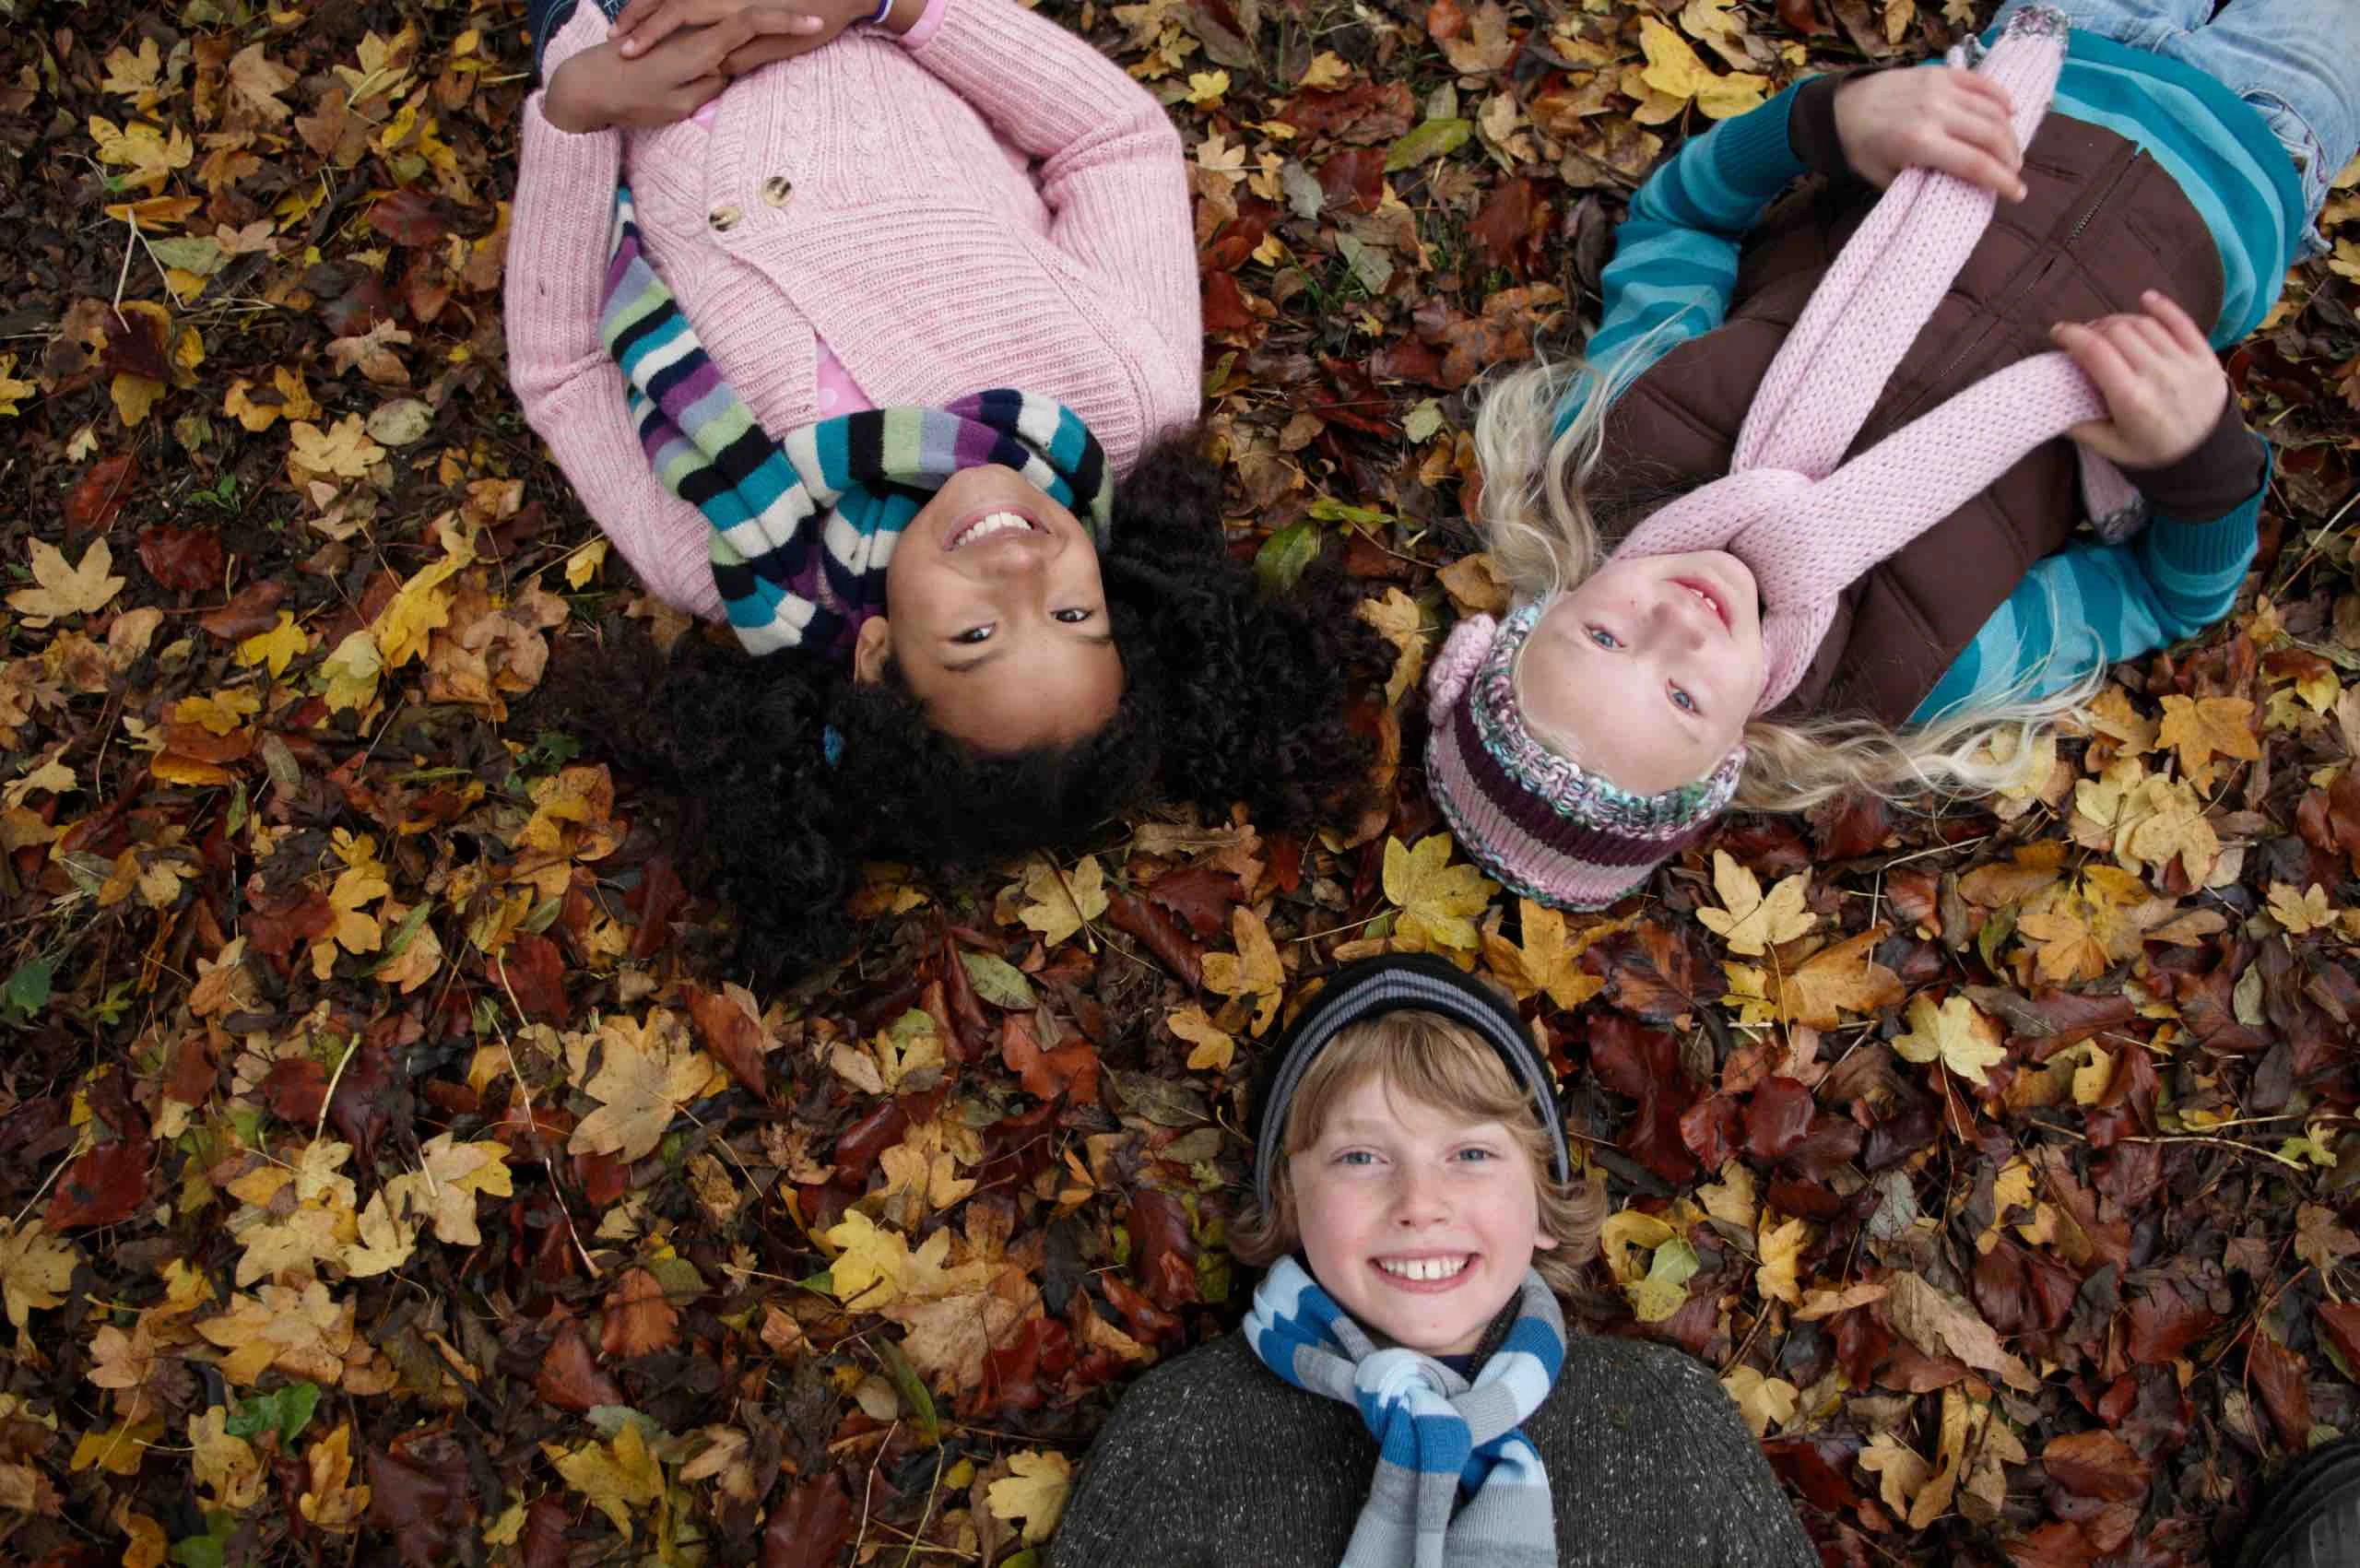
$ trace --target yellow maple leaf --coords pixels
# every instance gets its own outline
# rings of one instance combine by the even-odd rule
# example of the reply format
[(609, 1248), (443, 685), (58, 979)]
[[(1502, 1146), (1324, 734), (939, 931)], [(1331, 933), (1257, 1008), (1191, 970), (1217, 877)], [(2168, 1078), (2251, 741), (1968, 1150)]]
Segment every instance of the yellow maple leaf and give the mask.
[(194, 1480), (211, 1491), (213, 1505), (234, 1512), (243, 1512), (259, 1500), (265, 1480), (265, 1467), (248, 1441), (226, 1432), (228, 1411), (223, 1406), (212, 1406), (192, 1419), (188, 1424)]
[(1676, 101), (1694, 100), (1699, 110), (1710, 119), (1720, 120), (1744, 112), (1763, 103), (1769, 82), (1766, 77), (1746, 72), (1714, 73), (1678, 32), (1652, 16), (1643, 16), (1641, 42), (1647, 63), (1639, 76), (1648, 88)]
[(17, 1222), (0, 1216), (0, 1293), (9, 1323), (20, 1330), (26, 1327), (31, 1312), (56, 1307), (62, 1303), (79, 1256), (68, 1240), (47, 1233), (43, 1221), (33, 1220), (20, 1228)]
[(1063, 1455), (1051, 1451), (1025, 1450), (1009, 1456), (1010, 1477), (992, 1482), (986, 1491), (986, 1505), (993, 1517), (1009, 1523), (1022, 1520), (1021, 1539), (1028, 1544), (1046, 1540), (1061, 1515), (1071, 1488), (1071, 1464)]
[(1109, 902), (1100, 864), (1094, 855), (1086, 856), (1071, 869), (1063, 871), (1044, 855), (1028, 864), (1019, 895), (1022, 902), (1018, 913), (1021, 924), (1040, 934), (1044, 945), (1053, 947), (1071, 937), (1089, 922), (1105, 914)]
[(2287, 884), (2273, 882), (2269, 887), (2268, 912), (2289, 935), (2300, 935), (2334, 924), (2335, 917), (2323, 887), (2316, 882), (2301, 893)]
[(1320, 51), (1306, 68), (1297, 86), (1302, 88), (1316, 90), (1335, 90), (1350, 79), (1351, 73), (1351, 65), (1332, 51)]
[(384, 659), (378, 653), (378, 641), (369, 635), (365, 625), (336, 644), (336, 652), (321, 660), (318, 671), (331, 714), (341, 709), (356, 709), (365, 714), (378, 701), (378, 676), (384, 671)]
[(1628, 927), (1630, 919), (1594, 922), (1568, 938), (1564, 913), (1522, 898), (1518, 899), (1522, 946), (1512, 945), (1493, 931), (1486, 930), (1481, 937), (1486, 964), (1519, 1000), (1544, 992), (1559, 1008), (1575, 1009), (1603, 988), (1603, 979), (1580, 968), (1578, 959), (1594, 942)]
[(306, 1521), (327, 1533), (342, 1533), (354, 1529), (368, 1506), (372, 1493), (369, 1485), (350, 1485), (353, 1459), (351, 1453), (352, 1425), (348, 1420), (325, 1437), (313, 1443), (305, 1453), (308, 1484), (299, 1498), (299, 1512)]
[(13, 374), (18, 361), (15, 354), (0, 355), (0, 417), (16, 416), (23, 400), (31, 396), (38, 389), (36, 383), (17, 379)]
[(77, 1472), (96, 1466), (120, 1477), (137, 1474), (148, 1450), (164, 1434), (165, 1425), (162, 1416), (148, 1416), (126, 1421), (111, 1429), (97, 1429), (85, 1433), (78, 1441), (68, 1468)]
[(1988, 1086), (1987, 1068), (2007, 1059), (2007, 1053), (1996, 1023), (1982, 1015), (1965, 996), (1953, 995), (1937, 1007), (1930, 996), (1921, 994), (1912, 998), (1907, 1015), (1911, 1029), (1891, 1042), (1896, 1053), (1916, 1063), (1940, 1062), (1950, 1070), (1979, 1087)]
[(1224, 68), (1206, 73), (1192, 73), (1188, 77), (1186, 100), (1191, 105), (1202, 108), (1218, 106), (1229, 88), (1232, 80)]
[[(1823, 1029), (1836, 1027), (1843, 1013), (1871, 1014), (1900, 1001), (1905, 992), (1895, 973), (1873, 961), (1872, 950), (1886, 930), (1878, 925), (1822, 950), (1790, 972), (1776, 972), (1768, 976), (1776, 995), (1769, 998), (1783, 1020)], [(1733, 972), (1745, 966), (1729, 965)]]
[(112, 49), (103, 62), (107, 73), (100, 85), (101, 93), (132, 99), (142, 111), (155, 93), (161, 64), (160, 53), (154, 38), (142, 38), (136, 54), (121, 45)]
[(312, 419), (320, 411), (299, 371), (282, 365), (274, 369), (271, 379), (279, 395), (276, 401), (256, 402), (250, 395), (256, 383), (242, 376), (232, 381), (224, 397), (223, 413), (238, 419), (246, 430), (259, 434), (283, 417), (291, 421)]
[(422, 1213), (445, 1244), (480, 1245), (474, 1198), (479, 1193), (498, 1198), (513, 1195), (506, 1146), (495, 1139), (458, 1142), (447, 1130), (420, 1146), (421, 1170), (396, 1177), (388, 1186), (401, 1185), (414, 1213)]
[(2199, 790), (2211, 788), (2212, 775), (2212, 760), (2216, 755), (2241, 760), (2258, 760), (2261, 753), (2253, 731), (2254, 706), (2250, 699), (2218, 697), (2194, 699), (2174, 694), (2164, 696), (2159, 744), (2177, 752), (2183, 772)]
[(290, 611), (279, 610), (275, 627), (240, 641), (236, 648), (236, 659), (243, 666), (265, 665), (273, 679), (282, 677), (290, 661), (309, 649), (310, 635), (297, 625)]
[(609, 1444), (592, 1440), (570, 1450), (554, 1444), (543, 1444), (543, 1451), (568, 1484), (608, 1517), (627, 1540), (633, 1537), (633, 1511), (657, 1503), (666, 1493), (661, 1465), (647, 1446), (635, 1422), (625, 1421)]
[(1226, 1072), (1233, 1058), (1235, 1043), (1233, 1036), (1217, 1027), (1200, 1006), (1192, 1003), (1167, 1015), (1166, 1023), (1174, 1035), (1194, 1046), (1186, 1065), (1191, 1071)]
[[(611, 1154), (626, 1163), (643, 1158), (657, 1146), (673, 1118), (685, 1107), (718, 1090), (727, 1075), (692, 1043), (678, 1017), (658, 1011), (643, 1024), (626, 1018), (608, 1018), (596, 1036), (580, 1036), (569, 1043), (570, 1078), (600, 1105), (579, 1123), (569, 1142), (569, 1152)], [(588, 1067), (595, 1049), (599, 1063), (594, 1075)]]
[(151, 195), (159, 192), (173, 171), (186, 167), (194, 158), (194, 144), (186, 133), (174, 125), (169, 132), (146, 122), (131, 122), (121, 127), (100, 116), (90, 115), (86, 124), (101, 162), (129, 171), (119, 179), (122, 187), (144, 190)]
[(1888, 1432), (1880, 1432), (1856, 1458), (1861, 1468), (1878, 1476), (1881, 1496), (1887, 1509), (1896, 1517), (1906, 1517), (1913, 1502), (1934, 1474), (1932, 1464)]
[(1726, 909), (1698, 908), (1698, 920), (1723, 937), (1733, 953), (1759, 956), (1771, 948), (1811, 932), (1818, 918), (1804, 908), (1810, 873), (1800, 873), (1781, 879), (1765, 898), (1753, 873), (1722, 850), (1714, 851), (1714, 886)]
[(600, 538), (590, 541), (582, 548), (572, 552), (564, 560), (564, 576), (569, 586), (577, 590), (584, 588), (595, 577), (609, 553), (608, 540)]
[(1720, 1380), (1757, 1442), (1771, 1430), (1794, 1419), (1800, 1391), (1788, 1380), (1766, 1376), (1752, 1366), (1742, 1363)]
[(1801, 1251), (1808, 1237), (1809, 1224), (1800, 1218), (1790, 1218), (1774, 1225), (1775, 1214), (1766, 1208), (1761, 1213), (1757, 1236), (1757, 1256), (1761, 1261), (1756, 1270), (1756, 1285), (1764, 1297), (1799, 1305), (1800, 1301), (1799, 1272)]
[(415, 658), (424, 655), (431, 632), (450, 623), (452, 598), (441, 586), (463, 563), (448, 554), (411, 576), (380, 611), (371, 627), (387, 669), (396, 669)]
[(1265, 922), (1249, 908), (1241, 904), (1232, 910), (1232, 934), (1237, 953), (1208, 953), (1202, 961), (1205, 986), (1218, 994), (1257, 1003), (1252, 1032), (1261, 1034), (1278, 1012), (1285, 974)]
[(946, 1266), (951, 1238), (949, 1230), (938, 1229), (914, 1250), (899, 1232), (879, 1227), (867, 1216), (854, 1208), (824, 1234), (829, 1244), (838, 1250), (829, 1268), (832, 1292), (843, 1304), (864, 1311), (881, 1310), (904, 1301), (931, 1301), (979, 1288), (989, 1279), (990, 1266), (974, 1260), (951, 1268)]
[(1436, 832), (1422, 840), (1412, 850), (1390, 836), (1385, 848), (1382, 881), (1386, 897), (1403, 912), (1395, 927), (1394, 937), (1410, 949), (1440, 951), (1457, 959), (1473, 954), (1481, 937), (1471, 918), (1482, 913), (1500, 888), (1471, 865), (1449, 865), (1454, 846), (1447, 832)]
[(1424, 668), (1430, 639), (1420, 605), (1398, 588), (1388, 588), (1382, 599), (1363, 598), (1358, 607), (1358, 616), (1397, 647), (1396, 664), (1386, 682), (1386, 696), (1388, 706), (1398, 704), (1404, 693), (1415, 683)]
[(361, 415), (349, 413), (325, 431), (308, 420), (296, 420), (290, 424), (289, 479), (300, 489), (315, 479), (364, 477), (385, 455), (384, 449), (367, 436)]
[(30, 542), (30, 569), (37, 586), (15, 591), (8, 595), (8, 604), (24, 615), (26, 626), (40, 629), (65, 616), (92, 613), (107, 605), (123, 587), (126, 579), (110, 574), (112, 562), (112, 549), (104, 537), (94, 539), (77, 565), (69, 566), (59, 548), (38, 538)]

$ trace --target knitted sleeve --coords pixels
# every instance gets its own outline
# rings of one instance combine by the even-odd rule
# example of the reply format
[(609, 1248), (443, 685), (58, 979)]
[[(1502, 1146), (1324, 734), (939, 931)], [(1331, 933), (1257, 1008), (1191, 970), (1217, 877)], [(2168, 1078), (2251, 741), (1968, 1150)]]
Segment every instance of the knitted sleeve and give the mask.
[(1179, 1568), (1214, 1568), (1213, 1562), (1194, 1556), (1177, 1539), (1178, 1529), (1202, 1503), (1186, 1493), (1185, 1468), (1174, 1464), (1175, 1439), (1193, 1447), (1197, 1434), (1174, 1431), (1160, 1394), (1170, 1381), (1150, 1376), (1127, 1392), (1090, 1448), (1049, 1548), (1048, 1568), (1131, 1568), (1150, 1561)]
[(1680, 1432), (1679, 1458), (1665, 1482), (1687, 1496), (1665, 1499), (1674, 1517), (1718, 1537), (1713, 1550), (1700, 1558), (1726, 1568), (1818, 1568), (1821, 1560), (1795, 1512), (1793, 1504), (1729, 1396), (1705, 1365), (1682, 1355), (1664, 1357), (1656, 1374), (1664, 1385), (1658, 1405), (1661, 1431)]
[(1956, 710), (2036, 699), (2065, 689), (2091, 669), (2142, 654), (2203, 631), (2228, 614), (2258, 548), (2259, 506), (2267, 489), (2270, 459), (2267, 445), (2239, 430), (2246, 442), (2262, 446), (2260, 480), (2251, 494), (2218, 519), (2191, 522), (2159, 513), (2137, 537), (2119, 545), (2076, 545), (2041, 560), (1978, 631), (1911, 716), (1911, 723), (1924, 723)]
[(1198, 289), (1182, 142), (1162, 106), (1089, 42), (1010, 0), (939, 0), (939, 24), (932, 35), (910, 47), (910, 56), (980, 112), (1005, 142), (1039, 162), (1036, 183), (1053, 216), (1048, 240), (1103, 312), (1129, 336), (1144, 335), (1155, 351), (1142, 369), (1146, 445), (1156, 430), (1193, 421), (1201, 394), (1201, 330)]
[[(527, 421), (548, 444), (566, 477), (600, 528), (656, 597), (709, 619), (719, 619), (723, 607), (709, 565), (710, 528), (697, 509), (669, 493), (655, 477), (628, 411), (623, 377), (598, 336), (609, 231), (622, 157), (622, 133), (614, 130), (574, 136), (548, 123), (538, 90), (526, 102), (502, 301), (511, 383)], [(545, 45), (551, 65), (603, 40), (608, 24), (597, 5), (582, 5)]]
[(1789, 135), (1798, 99), (1815, 86), (1807, 82), (1788, 89), (1748, 113), (1721, 123), (1687, 144), (1640, 187), (1616, 232), (1614, 254), (1601, 276), (1603, 303), (1599, 324), (1584, 348), (1590, 369), (1575, 381), (1560, 403), (1556, 424), (1561, 431), (1601, 384), (1612, 394), (1680, 343), (1722, 324), (1736, 285), (1742, 239), (1772, 200), (1810, 167)]

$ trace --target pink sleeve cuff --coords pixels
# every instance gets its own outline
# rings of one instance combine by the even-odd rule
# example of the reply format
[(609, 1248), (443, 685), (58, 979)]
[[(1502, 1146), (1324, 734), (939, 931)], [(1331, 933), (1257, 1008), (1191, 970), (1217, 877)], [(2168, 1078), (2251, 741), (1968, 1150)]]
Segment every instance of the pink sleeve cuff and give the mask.
[(917, 20), (899, 40), (903, 47), (912, 49), (920, 48), (929, 41), (940, 29), (948, 0), (927, 0), (925, 8)]

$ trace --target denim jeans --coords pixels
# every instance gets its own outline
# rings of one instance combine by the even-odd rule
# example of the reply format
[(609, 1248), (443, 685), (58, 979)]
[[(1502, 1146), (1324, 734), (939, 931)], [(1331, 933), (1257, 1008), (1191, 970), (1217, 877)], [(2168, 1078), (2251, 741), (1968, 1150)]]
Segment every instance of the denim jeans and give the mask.
[[(2308, 218), (2305, 257), (2326, 253), (2316, 221), (2334, 178), (2360, 148), (2360, 0), (2232, 0), (2214, 16), (2214, 0), (2039, 0), (2063, 12), (2073, 25), (2130, 47), (2165, 55), (2203, 71), (2233, 90), (2260, 113), (2292, 156), (2300, 173)], [(1995, 19), (2000, 22), (2031, 0), (2008, 0)]]

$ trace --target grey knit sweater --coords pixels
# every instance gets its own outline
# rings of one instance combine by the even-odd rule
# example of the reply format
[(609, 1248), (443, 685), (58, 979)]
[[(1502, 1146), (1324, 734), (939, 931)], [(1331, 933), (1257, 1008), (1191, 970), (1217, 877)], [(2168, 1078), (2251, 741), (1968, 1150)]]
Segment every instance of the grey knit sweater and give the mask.
[[(1259, 1362), (1241, 1334), (1231, 1333), (1153, 1369), (1125, 1395), (1092, 1448), (1051, 1550), (1051, 1568), (1334, 1568), (1340, 1560), (1375, 1471), (1378, 1450), (1355, 1409), (1291, 1387)], [(1705, 1366), (1669, 1348), (1587, 1335), (1570, 1331), (1564, 1365), (1549, 1397), (1522, 1428), (1548, 1468), (1561, 1562), (1569, 1568), (1818, 1568), (1819, 1558), (1734, 1407)], [(1496, 1322), (1478, 1354), (1488, 1355), (1513, 1315)]]

